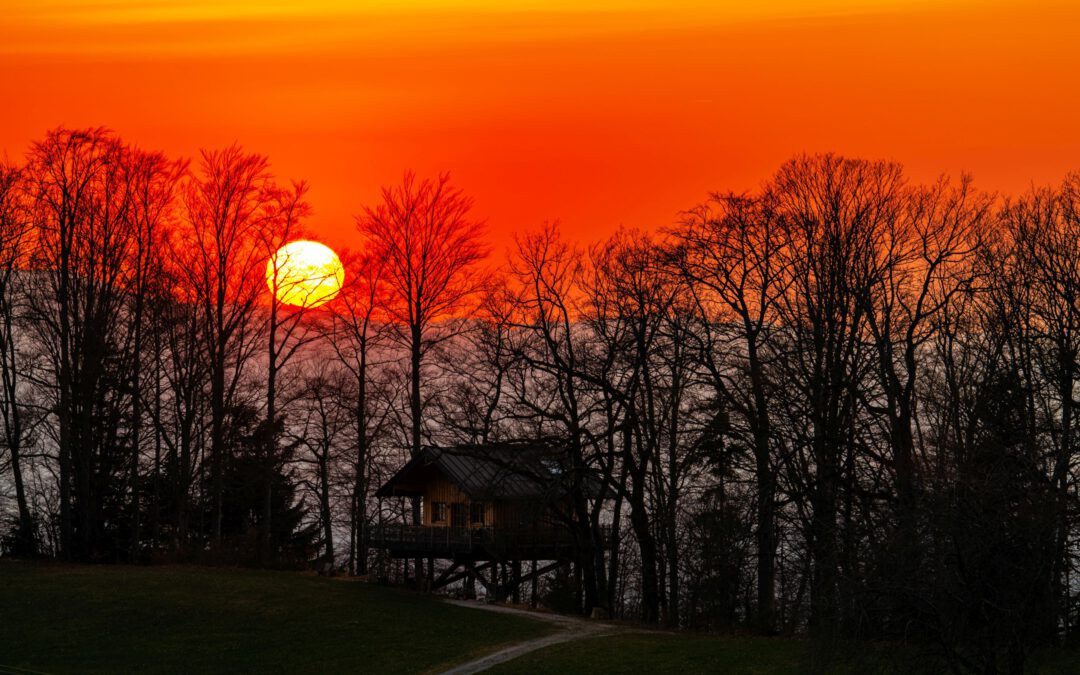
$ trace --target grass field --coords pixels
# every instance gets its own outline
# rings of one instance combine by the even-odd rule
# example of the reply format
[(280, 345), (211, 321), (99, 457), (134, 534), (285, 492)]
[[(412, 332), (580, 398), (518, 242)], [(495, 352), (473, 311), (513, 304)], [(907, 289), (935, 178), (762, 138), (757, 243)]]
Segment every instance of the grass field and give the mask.
[(367, 584), (286, 573), (177, 567), (150, 568), (20, 563), (0, 560), (0, 673), (21, 670), (50, 673), (329, 673), (429, 672), (495, 649), (498, 645), (545, 634), (552, 629), (546, 624), (447, 605), (424, 595)]
[(565, 674), (579, 672), (602, 673), (646, 673), (650, 675), (704, 673), (729, 673), (763, 675), (787, 675), (799, 672), (799, 665), (805, 651), (802, 642), (795, 640), (757, 638), (728, 638), (659, 634), (629, 634), (616, 636), (587, 639), (557, 645), (519, 657), (489, 671), (499, 675)]
[[(82, 566), (0, 560), (0, 674), (81, 673), (431, 673), (496, 650), (499, 646), (548, 634), (553, 628), (547, 623), (449, 605), (426, 595), (347, 580), (331, 580), (291, 573), (212, 568)], [(805, 641), (787, 638), (723, 637), (655, 632), (634, 632), (615, 636), (581, 639), (526, 654), (491, 671), (500, 674), (646, 673), (650, 675), (706, 673), (773, 675), (799, 674), (807, 652)], [(858, 645), (833, 673), (941, 673), (926, 656), (885, 646)], [(1030, 663), (1029, 673), (1080, 673), (1080, 659), (1074, 651), (1053, 650)]]
[[(488, 671), (495, 675), (566, 675), (579, 672), (612, 674), (687, 675), (702, 673), (721, 673), (735, 675), (797, 675), (807, 672), (808, 643), (794, 638), (726, 637), (672, 633), (631, 633), (622, 635), (585, 639), (556, 645), (524, 655)], [(831, 675), (935, 675), (953, 672), (944, 661), (918, 648), (898, 648), (894, 645), (872, 643), (850, 645), (842, 650), (827, 671)], [(1072, 675), (1080, 672), (1080, 659), (1076, 653), (1066, 650), (1052, 650), (1040, 654), (1028, 663), (1025, 671), (1034, 675)]]

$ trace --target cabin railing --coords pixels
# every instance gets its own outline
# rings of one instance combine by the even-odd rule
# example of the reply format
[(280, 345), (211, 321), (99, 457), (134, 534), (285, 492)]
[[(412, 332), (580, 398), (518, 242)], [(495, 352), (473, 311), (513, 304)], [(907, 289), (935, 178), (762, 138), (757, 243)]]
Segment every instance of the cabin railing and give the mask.
[[(398, 553), (438, 555), (443, 554), (479, 554), (502, 558), (544, 554), (571, 553), (576, 547), (573, 534), (565, 528), (528, 526), (518, 527), (491, 527), (461, 528), (402, 524), (373, 525), (367, 529), (367, 541), (370, 546), (387, 549)], [(605, 547), (610, 539), (610, 527), (601, 532)]]

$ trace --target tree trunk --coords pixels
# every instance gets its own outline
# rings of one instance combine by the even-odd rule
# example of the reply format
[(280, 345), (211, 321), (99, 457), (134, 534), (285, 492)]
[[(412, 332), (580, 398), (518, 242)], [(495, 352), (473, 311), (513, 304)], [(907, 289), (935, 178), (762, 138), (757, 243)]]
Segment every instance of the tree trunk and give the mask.
[(326, 562), (330, 567), (330, 571), (332, 575), (335, 557), (330, 499), (329, 470), (329, 447), (324, 447), (319, 463), (320, 497), (320, 503), (321, 519), (323, 523), (326, 550), (325, 554)]
[(631, 525), (640, 544), (641, 564), (642, 622), (649, 624), (659, 622), (659, 582), (657, 574), (657, 546), (649, 522), (644, 501), (644, 492), (641, 484), (644, 480), (644, 476), (631, 476), (630, 515)]

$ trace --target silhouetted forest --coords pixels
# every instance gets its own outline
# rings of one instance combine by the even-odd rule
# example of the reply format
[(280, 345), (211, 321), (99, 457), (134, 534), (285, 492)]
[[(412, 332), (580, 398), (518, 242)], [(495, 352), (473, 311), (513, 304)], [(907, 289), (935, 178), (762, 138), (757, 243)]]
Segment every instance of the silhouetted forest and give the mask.
[(570, 578), (553, 573), (539, 590), (585, 613), (600, 607), (616, 617), (695, 629), (811, 634), (818, 666), (850, 640), (886, 640), (923, 645), (965, 672), (1017, 671), (1036, 648), (1070, 641), (1080, 627), (1080, 590), (1073, 576), (1077, 553), (1077, 384), (1080, 369), (1080, 174), (1015, 198), (980, 192), (967, 177), (914, 184), (898, 164), (822, 155), (794, 157), (750, 194), (715, 193), (658, 231), (624, 230), (584, 248), (549, 223), (525, 229), (505, 265), (494, 265), (468, 197), (443, 178), (404, 177), (375, 204), (357, 206), (358, 252), (343, 252), (347, 283), (340, 296), (320, 308), (283, 305), (267, 287), (266, 262), (283, 243), (305, 236), (306, 184), (275, 179), (266, 158), (232, 147), (186, 162), (137, 148), (104, 129), (55, 129), (31, 146), (22, 163), (0, 167), (0, 509), (4, 553), (100, 562), (196, 562), (318, 568), (404, 580), (413, 561), (392, 561), (364, 545), (364, 528), (378, 520), (412, 520), (407, 506), (376, 501), (373, 490), (423, 445), (557, 438), (575, 479), (573, 527), (582, 558)]

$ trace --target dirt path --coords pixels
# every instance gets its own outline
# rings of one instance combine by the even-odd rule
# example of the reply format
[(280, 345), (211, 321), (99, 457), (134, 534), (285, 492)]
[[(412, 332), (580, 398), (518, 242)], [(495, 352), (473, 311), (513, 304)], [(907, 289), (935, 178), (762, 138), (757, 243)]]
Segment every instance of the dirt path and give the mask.
[(440, 675), (469, 675), (483, 671), (527, 653), (553, 645), (584, 638), (598, 637), (633, 632), (635, 630), (614, 624), (560, 615), (529, 611), (477, 602), (446, 600), (458, 606), (500, 613), (512, 614), (550, 623), (559, 627), (558, 631), (550, 635), (514, 644), (488, 655), (460, 665), (445, 671)]

